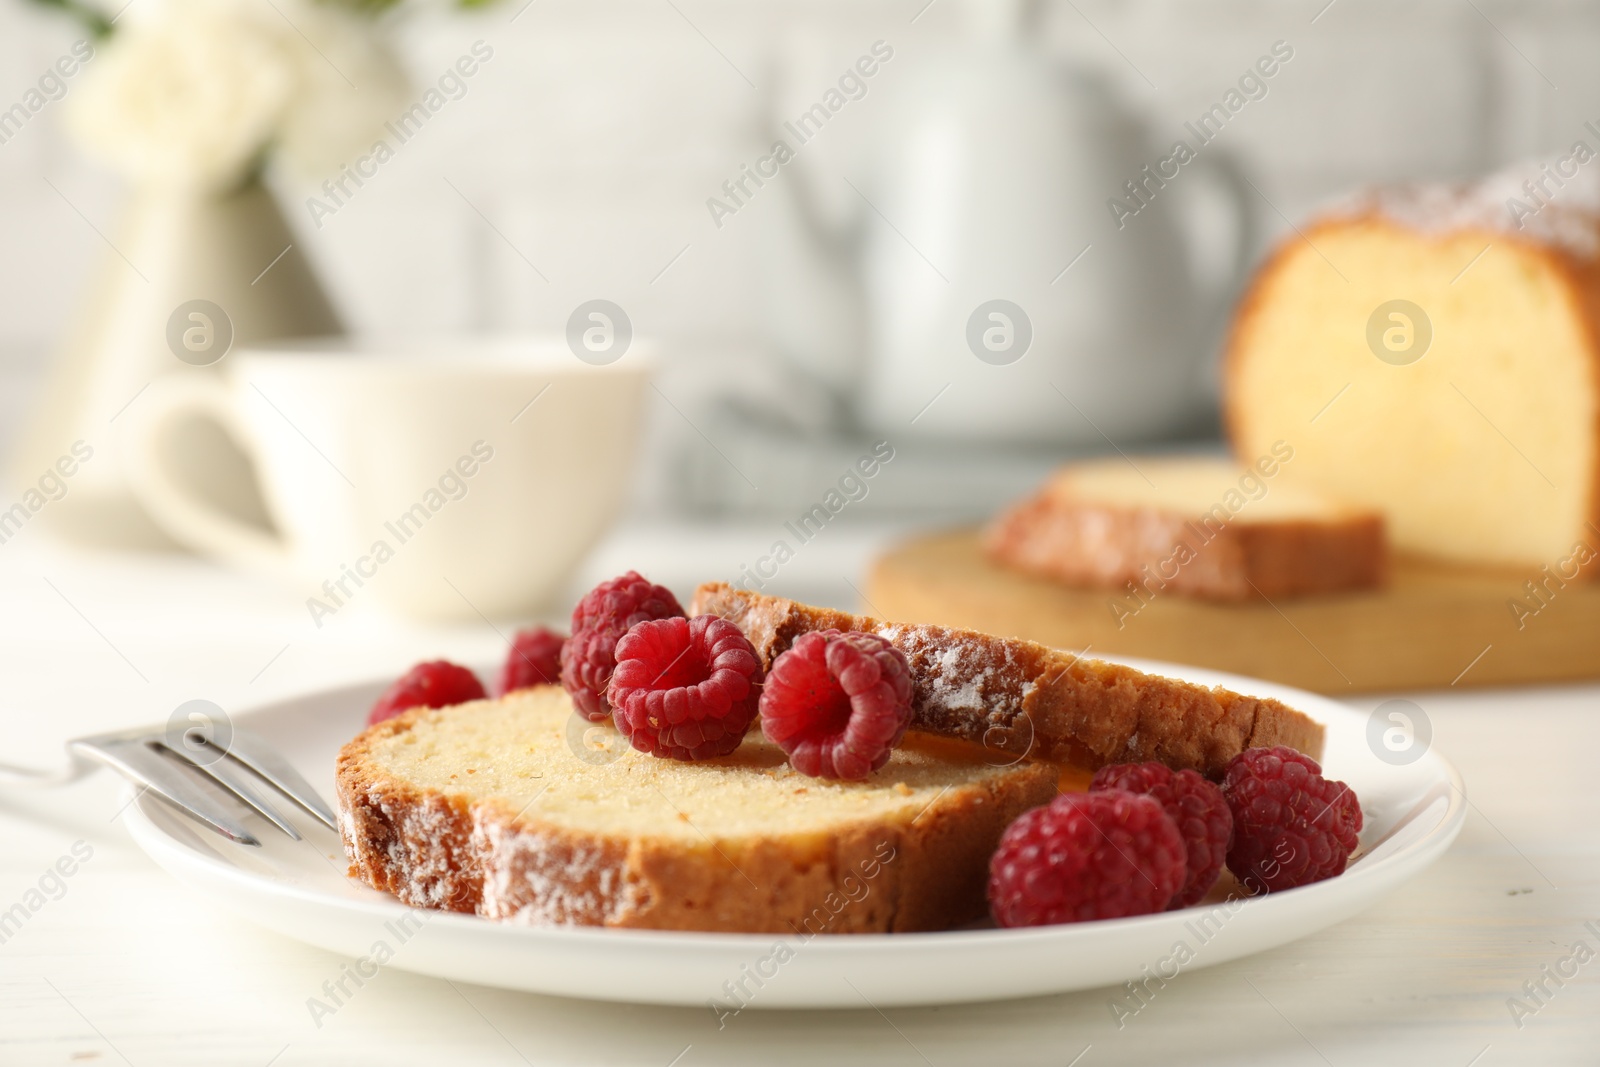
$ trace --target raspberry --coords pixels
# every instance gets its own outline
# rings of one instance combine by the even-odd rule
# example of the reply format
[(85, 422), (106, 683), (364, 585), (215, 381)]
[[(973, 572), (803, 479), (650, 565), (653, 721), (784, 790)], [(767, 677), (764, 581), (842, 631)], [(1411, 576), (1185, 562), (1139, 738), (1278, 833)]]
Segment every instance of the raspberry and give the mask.
[(603, 722), (612, 711), (606, 697), (606, 691), (615, 663), (615, 649), (618, 642), (631, 627), (640, 622), (671, 617), (682, 617), (686, 614), (673, 594), (665, 588), (650, 583), (636, 572), (630, 571), (619, 577), (602, 583), (586, 594), (574, 609), (571, 620), (571, 637), (561, 651), (561, 683), (569, 694), (577, 711), (591, 722)]
[(809, 776), (853, 780), (862, 779), (883, 766), (907, 729), (912, 715), (910, 670), (905, 655), (883, 638), (873, 634), (827, 630), (804, 634), (775, 659), (759, 701), (764, 735), (785, 750), (793, 767)]
[(755, 715), (762, 670), (754, 648), (737, 626), (714, 615), (689, 619), (678, 617), (643, 621), (633, 626), (616, 645), (616, 664), (607, 693), (617, 727), (639, 751), (682, 760), (704, 759), (728, 754), (738, 747)]
[(1234, 818), (1234, 840), (1227, 857), (1227, 866), (1252, 893), (1272, 892), (1309, 884), (1343, 873), (1364, 821), (1357, 797), (1344, 782), (1325, 779), (1316, 760), (1285, 746), (1248, 749), (1232, 760), (1226, 769), (1222, 788)]
[(367, 721), (369, 726), (394, 717), (413, 707), (439, 708), (485, 698), (487, 694), (479, 679), (471, 670), (445, 660), (418, 663), (390, 686), (379, 698), (370, 711)]
[(1174, 771), (1159, 762), (1105, 766), (1095, 773), (1089, 788), (1090, 792), (1118, 789), (1151, 796), (1159, 801), (1180, 832), (1187, 851), (1187, 876), (1171, 906), (1175, 908), (1187, 907), (1201, 900), (1216, 882), (1224, 865), (1233, 832), (1233, 817), (1220, 788), (1193, 770)]
[(520, 689), (543, 684), (559, 684), (561, 672), (560, 657), (566, 639), (560, 634), (544, 626), (519, 631), (515, 634), (510, 651), (501, 671), (499, 689), (501, 695)]
[(988, 895), (994, 919), (1003, 927), (1030, 926), (1132, 916), (1164, 910), (1186, 880), (1185, 845), (1177, 827), (1154, 797), (1116, 790), (1081, 794), (1062, 794), (1048, 805), (1025, 812), (1007, 828), (991, 861)]

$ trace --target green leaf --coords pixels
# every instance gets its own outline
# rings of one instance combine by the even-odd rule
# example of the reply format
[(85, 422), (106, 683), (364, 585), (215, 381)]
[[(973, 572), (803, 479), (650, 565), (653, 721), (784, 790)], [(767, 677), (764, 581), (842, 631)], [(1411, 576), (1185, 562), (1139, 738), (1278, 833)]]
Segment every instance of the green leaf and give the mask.
[(99, 9), (81, 0), (34, 0), (42, 6), (55, 8), (81, 23), (95, 39), (103, 39), (113, 32), (113, 22)]

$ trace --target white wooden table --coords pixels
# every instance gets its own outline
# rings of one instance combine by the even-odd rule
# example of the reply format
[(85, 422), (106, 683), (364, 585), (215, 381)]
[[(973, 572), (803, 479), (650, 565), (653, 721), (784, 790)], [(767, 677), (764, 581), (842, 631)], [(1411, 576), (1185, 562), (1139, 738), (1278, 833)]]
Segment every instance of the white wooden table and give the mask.
[[(596, 1004), (464, 986), (386, 969), (336, 1016), (316, 1025), (305, 1002), (340, 970), (341, 959), (209, 910), (136, 850), (116, 818), (124, 790), (109, 774), (56, 793), (0, 793), (0, 913), (21, 902), (30, 915), (0, 946), (0, 1064), (110, 1063), (223, 1065), (536, 1063), (678, 1065), (825, 1062), (887, 1064), (1405, 1064), (1409, 1067), (1600, 1062), (1600, 960), (1585, 963), (1559, 985), (1548, 978), (1579, 942), (1600, 953), (1600, 939), (1583, 924), (1600, 918), (1600, 685), (1411, 695), (1431, 716), (1435, 744), (1462, 769), (1472, 806), (1462, 837), (1438, 865), (1366, 914), (1278, 951), (1181, 975), (1119, 1031), (1108, 990), (979, 1006), (800, 1013), (745, 1011), (720, 1031), (710, 1011)], [(162, 720), (181, 702), (201, 696), (233, 709), (312, 687), (387, 674), (427, 655), (486, 661), (500, 655), (499, 638), (485, 626), (423, 629), (354, 614), (316, 632), (294, 594), (184, 558), (134, 560), (65, 554), (34, 535), (0, 547), (1, 762), (51, 763), (68, 735)], [(661, 569), (679, 540), (649, 538)], [(1517, 1022), (1508, 1003), (1513, 996), (1538, 1010)], [(69, 878), (48, 875), (77, 850)], [(1542, 1007), (1523, 988), (1543, 981)], [(1365, 711), (1383, 698), (1353, 699)]]

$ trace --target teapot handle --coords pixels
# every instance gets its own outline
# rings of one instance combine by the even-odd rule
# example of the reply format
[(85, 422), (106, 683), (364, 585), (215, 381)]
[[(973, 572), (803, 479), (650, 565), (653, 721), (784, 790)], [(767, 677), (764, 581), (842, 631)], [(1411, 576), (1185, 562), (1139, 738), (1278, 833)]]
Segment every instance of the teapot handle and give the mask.
[(1236, 156), (1219, 146), (1201, 153), (1194, 161), (1215, 180), (1227, 197), (1232, 215), (1233, 245), (1230, 251), (1227, 270), (1204, 277), (1205, 271), (1195, 270), (1195, 288), (1201, 295), (1202, 306), (1209, 315), (1225, 317), (1229, 309), (1221, 305), (1228, 295), (1239, 291), (1245, 283), (1259, 245), (1262, 231), (1260, 206), (1264, 199), (1249, 180)]

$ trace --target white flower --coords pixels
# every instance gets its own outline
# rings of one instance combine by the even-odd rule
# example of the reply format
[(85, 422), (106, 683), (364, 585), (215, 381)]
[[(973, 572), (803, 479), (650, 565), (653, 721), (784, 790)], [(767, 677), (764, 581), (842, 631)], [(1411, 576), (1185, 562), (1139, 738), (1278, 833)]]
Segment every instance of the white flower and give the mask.
[(297, 81), (279, 128), (279, 147), (291, 169), (300, 177), (317, 182), (338, 170), (341, 165), (370, 147), (382, 131), (382, 125), (408, 104), (409, 82), (394, 52), (368, 19), (328, 5), (303, 6), (291, 16), (300, 31), (289, 44), (296, 60)]
[(90, 152), (131, 180), (146, 185), (225, 189), (244, 179), (276, 144), (293, 156), (294, 170), (318, 178), (368, 142), (405, 94), (405, 75), (370, 23), (351, 15), (292, 0), (146, 0), (136, 5), (86, 71), (83, 83), (69, 103), (69, 125)]
[(206, 0), (173, 0), (151, 18), (128, 21), (100, 51), (70, 104), (69, 124), (90, 152), (129, 178), (143, 184), (225, 187), (242, 179), (268, 142), (295, 87), (295, 66), (275, 35), (264, 31), (237, 5)]

